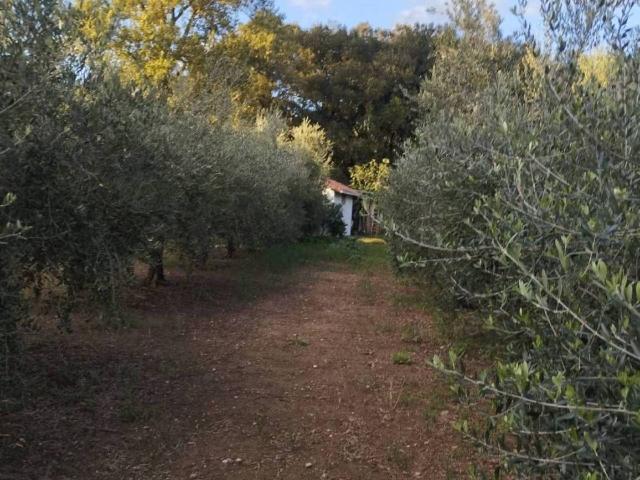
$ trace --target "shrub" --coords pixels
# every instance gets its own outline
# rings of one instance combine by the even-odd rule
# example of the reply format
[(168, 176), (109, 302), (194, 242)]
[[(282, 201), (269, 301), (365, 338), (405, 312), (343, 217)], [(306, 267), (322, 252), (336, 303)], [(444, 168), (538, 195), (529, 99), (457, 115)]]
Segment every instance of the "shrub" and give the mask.
[[(435, 357), (433, 365), (473, 386), (466, 394), (477, 391), (491, 399), (495, 413), (488, 416), (483, 433), (462, 422), (459, 427), (489, 450), (502, 456), (506, 468), (524, 478), (636, 478), (640, 473), (640, 315), (637, 199), (635, 195), (640, 137), (631, 125), (640, 111), (640, 85), (637, 29), (627, 28), (632, 2), (591, 6), (581, 2), (543, 2), (543, 11), (555, 55), (543, 55), (533, 47), (511, 68), (501, 68), (495, 53), (510, 47), (494, 39), (464, 31), (472, 22), (459, 22), (461, 36), (434, 71), (443, 73), (425, 81), (422, 98), (427, 108), (417, 141), (399, 164), (380, 200), (387, 228), (396, 235), (404, 265), (435, 270), (437, 279), (457, 296), (478, 309), (501, 342), (502, 351), (494, 369), (474, 378), (466, 374), (462, 360), (453, 351), (446, 362)], [(608, 44), (613, 66), (606, 82), (579, 69), (579, 59), (596, 45)]]
[(324, 212), (322, 222), (322, 231), (333, 237), (341, 237), (345, 234), (346, 226), (343, 219), (342, 210), (340, 206), (332, 203), (325, 203), (324, 208)]

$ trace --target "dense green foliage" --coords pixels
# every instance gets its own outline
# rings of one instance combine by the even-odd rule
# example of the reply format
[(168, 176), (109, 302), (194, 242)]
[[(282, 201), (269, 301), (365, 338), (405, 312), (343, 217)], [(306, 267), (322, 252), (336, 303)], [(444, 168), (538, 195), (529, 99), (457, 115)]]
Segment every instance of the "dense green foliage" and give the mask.
[(350, 170), (351, 185), (355, 188), (367, 192), (378, 192), (386, 186), (391, 170), (391, 163), (389, 159), (384, 159), (381, 161), (372, 160), (365, 164), (353, 166)]
[[(389, 187), (379, 196), (384, 219), (405, 265), (435, 278), (467, 306), (475, 307), (501, 342), (500, 356), (495, 368), (476, 377), (466, 373), (460, 356), (453, 351), (446, 362), (436, 357), (432, 364), (474, 388), (461, 390), (468, 394), (478, 392), (490, 399), (494, 409), (480, 432), (473, 421), (459, 423), (461, 430), (504, 459), (503, 465), (519, 478), (635, 479), (640, 473), (640, 303), (638, 191), (640, 139), (637, 127), (640, 93), (638, 30), (628, 24), (635, 2), (542, 2), (550, 49), (547, 55), (536, 50), (530, 37), (525, 55), (498, 37), (494, 11), (483, 2), (459, 1), (453, 18), (458, 40), (439, 53), (432, 78), (424, 82), (422, 93), (423, 120), (415, 141), (391, 176)], [(607, 75), (579, 67), (593, 49), (606, 45)]]
[(291, 81), (296, 98), (290, 98), (291, 108), (298, 117), (309, 117), (324, 128), (334, 144), (336, 160), (345, 175), (349, 167), (367, 162), (374, 158), (394, 158), (401, 152), (404, 142), (413, 134), (416, 111), (412, 96), (418, 93), (422, 79), (431, 69), (435, 32), (433, 28), (422, 26), (400, 26), (391, 31), (374, 29), (365, 23), (349, 31), (344, 28), (337, 29), (321, 26), (299, 32), (295, 41), (312, 53), (312, 62), (308, 72), (302, 71)]
[(173, 91), (137, 83), (124, 83), (116, 64), (95, 62), (107, 54), (82, 41), (78, 11), (54, 0), (39, 2), (4, 0), (0, 12), (0, 90), (0, 226), (0, 335), (4, 354), (16, 347), (18, 324), (29, 316), (29, 306), (46, 302), (56, 307), (65, 325), (74, 302), (92, 300), (104, 305), (102, 311), (115, 318), (120, 290), (128, 281), (135, 258), (150, 262), (150, 281), (162, 281), (162, 254), (165, 243), (173, 244), (189, 259), (202, 260), (213, 244), (222, 240), (251, 247), (296, 240), (305, 235), (319, 232), (329, 213), (322, 195), (322, 175), (330, 158), (330, 146), (321, 132), (310, 123), (291, 131), (278, 115), (264, 115), (252, 124), (232, 125), (218, 119), (231, 117), (224, 111), (214, 111), (207, 92), (199, 93), (186, 87)]
[[(431, 70), (438, 31), (432, 27), (399, 25), (392, 30), (376, 29), (364, 23), (352, 29), (319, 25), (307, 30), (288, 23), (276, 12), (270, 0), (146, 0), (142, 2), (119, 0), (75, 0), (79, 33), (83, 40), (94, 47), (105, 47), (99, 61), (118, 62), (120, 77), (144, 87), (149, 86), (173, 88), (177, 78), (184, 74), (201, 89), (211, 90), (212, 86), (223, 84), (228, 88), (224, 94), (218, 89), (218, 99), (225, 98), (234, 105), (230, 115), (238, 121), (251, 121), (264, 110), (279, 111), (291, 126), (296, 126), (308, 119), (322, 127), (333, 144), (337, 174), (346, 179), (349, 167), (367, 162), (374, 158), (395, 158), (414, 131), (416, 115), (414, 96), (418, 93), (422, 79)], [(248, 14), (247, 22), (239, 23), (239, 19)]]
[(285, 23), (283, 18), (269, 12), (262, 12), (222, 44), (226, 53), (237, 61), (248, 80), (239, 87), (239, 97), (249, 101), (244, 103), (253, 108), (276, 108), (296, 124), (307, 118), (323, 127), (334, 146), (334, 156), (340, 177), (348, 178), (348, 167), (368, 162), (374, 158), (395, 158), (402, 150), (405, 141), (413, 135), (416, 112), (414, 97), (418, 93), (423, 77), (429, 74), (432, 66), (437, 33), (435, 28), (422, 25), (409, 26), (401, 25), (392, 30), (376, 29), (364, 23), (352, 29), (319, 25), (307, 30)]
[[(338, 175), (346, 178), (349, 167), (369, 161), (373, 158), (395, 158), (414, 131), (416, 112), (413, 96), (418, 93), (422, 78), (430, 72), (437, 34), (434, 28), (421, 25), (396, 27), (392, 30), (376, 29), (364, 23), (352, 29), (319, 25), (308, 30), (286, 23), (285, 19), (274, 11), (269, 0), (147, 0), (143, 3), (120, 0), (76, 0), (79, 32), (84, 41), (94, 46), (108, 46), (101, 60), (118, 62), (120, 76), (139, 85), (172, 86), (179, 74), (188, 73), (190, 80), (206, 90), (219, 83), (229, 86), (227, 94), (233, 105), (232, 116), (237, 120), (250, 121), (264, 110), (278, 110), (291, 125), (300, 125), (307, 117), (323, 128), (333, 143)], [(250, 11), (247, 22), (238, 25), (238, 18)]]

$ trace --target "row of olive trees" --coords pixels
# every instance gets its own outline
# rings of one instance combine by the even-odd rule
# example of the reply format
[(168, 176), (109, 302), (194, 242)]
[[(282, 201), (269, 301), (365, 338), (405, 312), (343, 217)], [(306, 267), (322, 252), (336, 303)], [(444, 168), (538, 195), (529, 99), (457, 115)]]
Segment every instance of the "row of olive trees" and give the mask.
[(29, 300), (46, 295), (65, 320), (76, 301), (89, 299), (102, 303), (105, 313), (116, 314), (120, 290), (129, 278), (134, 258), (146, 260), (150, 265), (150, 281), (162, 281), (162, 248), (169, 243), (194, 262), (203, 260), (213, 243), (222, 241), (256, 247), (295, 239), (318, 230), (326, 212), (321, 192), (321, 178), (331, 153), (322, 132), (307, 124), (290, 131), (279, 117), (267, 114), (254, 125), (232, 126), (215, 119), (217, 112), (201, 107), (212, 103), (204, 95), (187, 97), (124, 85), (114, 64), (97, 65), (74, 31), (74, 11), (61, 1), (2, 0), (0, 11), (0, 273), (0, 338), (4, 354), (15, 348), (19, 323), (29, 316)]
[[(456, 1), (453, 20), (459, 36), (448, 48), (440, 50), (433, 77), (425, 82), (422, 95), (424, 114), (417, 141), (400, 161), (380, 199), (384, 222), (393, 236), (405, 265), (432, 275), (468, 305), (472, 305), (486, 316), (488, 325), (498, 336), (502, 348), (495, 368), (478, 376), (468, 375), (456, 351), (445, 361), (435, 358), (433, 364), (486, 397), (493, 407), (481, 432), (474, 421), (461, 421), (461, 430), (504, 459), (503, 465), (519, 478), (636, 479), (640, 473), (640, 198), (637, 191), (640, 178), (640, 59), (638, 30), (630, 25), (637, 2), (618, 0), (596, 2), (542, 1), (542, 11), (547, 29), (547, 55), (535, 50), (531, 37), (524, 49), (499, 40), (495, 11), (484, 2)], [(607, 53), (593, 56), (596, 47)]]

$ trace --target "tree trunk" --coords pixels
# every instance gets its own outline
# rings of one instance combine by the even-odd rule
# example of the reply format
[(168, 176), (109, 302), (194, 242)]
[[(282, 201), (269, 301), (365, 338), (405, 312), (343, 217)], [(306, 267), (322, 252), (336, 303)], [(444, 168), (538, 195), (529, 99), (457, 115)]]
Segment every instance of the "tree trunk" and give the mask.
[(233, 238), (228, 238), (227, 243), (227, 257), (229, 258), (233, 258), (236, 250), (235, 242), (234, 242)]
[(159, 241), (149, 250), (149, 264), (146, 282), (149, 285), (157, 286), (166, 283), (166, 278), (165, 278), (163, 261), (164, 245), (164, 241)]

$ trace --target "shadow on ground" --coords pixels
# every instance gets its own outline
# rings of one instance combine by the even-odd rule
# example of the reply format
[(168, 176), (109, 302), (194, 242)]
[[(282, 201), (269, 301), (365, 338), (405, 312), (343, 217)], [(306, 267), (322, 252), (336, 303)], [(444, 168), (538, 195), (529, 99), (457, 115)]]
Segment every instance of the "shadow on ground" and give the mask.
[(305, 244), (233, 261), (217, 261), (206, 271), (187, 276), (178, 270), (171, 271), (169, 285), (156, 289), (135, 288), (130, 295), (127, 312), (133, 327), (114, 331), (80, 323), (72, 335), (45, 329), (31, 339), (23, 365), (10, 391), (22, 394), (2, 395), (0, 479), (322, 479), (459, 478), (474, 454), (449, 427), (458, 414), (443, 381), (424, 365), (424, 359), (443, 349), (428, 315), (396, 301), (406, 288), (394, 279), (386, 265), (384, 244), (343, 242), (339, 244)]

